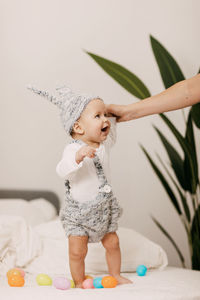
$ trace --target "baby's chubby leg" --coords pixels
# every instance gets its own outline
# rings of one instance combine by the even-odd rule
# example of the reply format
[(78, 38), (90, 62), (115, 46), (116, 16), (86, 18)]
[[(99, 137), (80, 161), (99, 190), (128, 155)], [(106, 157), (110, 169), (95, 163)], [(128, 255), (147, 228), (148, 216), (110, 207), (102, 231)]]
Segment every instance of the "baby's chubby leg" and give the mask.
[(123, 284), (132, 283), (132, 281), (120, 275), (121, 263), (121, 253), (119, 243), (119, 239), (116, 233), (117, 232), (112, 232), (105, 234), (105, 235), (101, 241), (103, 245), (106, 250), (106, 259), (107, 261), (109, 274), (117, 279), (118, 283), (119, 284)]
[(87, 253), (88, 247), (88, 237), (86, 236), (74, 236), (70, 235), (68, 239), (69, 245), (69, 261), (71, 274), (77, 288), (81, 288), (82, 287), (82, 283), (85, 279), (85, 263), (84, 261)]

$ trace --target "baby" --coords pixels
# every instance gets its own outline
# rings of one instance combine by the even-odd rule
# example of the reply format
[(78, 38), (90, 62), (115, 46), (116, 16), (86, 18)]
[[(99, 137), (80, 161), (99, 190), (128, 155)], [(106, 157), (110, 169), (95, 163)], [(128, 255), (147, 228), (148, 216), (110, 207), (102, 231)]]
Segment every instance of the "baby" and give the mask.
[(64, 204), (59, 215), (69, 243), (69, 261), (71, 274), (77, 288), (81, 288), (85, 277), (85, 265), (84, 261), (87, 253), (87, 247), (88, 243), (95, 243), (101, 241), (106, 251), (106, 257), (109, 274), (117, 279), (118, 284), (132, 283), (130, 280), (120, 275), (121, 259), (121, 255), (119, 243), (119, 239), (116, 232), (118, 228), (118, 220), (121, 215), (122, 211), (116, 198), (114, 197), (110, 183), (109, 160), (109, 153), (110, 149), (115, 142), (115, 131), (116, 121), (114, 117), (108, 118), (105, 104), (101, 98), (97, 96), (75, 94), (68, 88), (64, 86), (57, 89), (59, 97), (50, 96), (47, 92), (44, 92), (31, 87), (31, 90), (45, 97), (59, 107), (61, 111), (61, 120), (66, 131), (71, 138), (71, 142), (65, 147), (61, 161), (57, 165), (56, 171), (65, 181), (66, 192)]

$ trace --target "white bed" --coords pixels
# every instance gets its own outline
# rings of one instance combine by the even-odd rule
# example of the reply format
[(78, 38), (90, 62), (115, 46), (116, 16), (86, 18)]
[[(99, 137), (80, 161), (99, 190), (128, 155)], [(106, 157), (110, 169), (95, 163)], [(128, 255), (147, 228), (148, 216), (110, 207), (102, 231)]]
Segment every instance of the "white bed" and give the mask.
[[(122, 253), (122, 269), (124, 276), (132, 279), (133, 284), (122, 285), (112, 289), (97, 289), (87, 290), (79, 289), (59, 290), (52, 286), (38, 286), (36, 282), (36, 276), (40, 273), (48, 274), (53, 279), (59, 275), (71, 279), (68, 262), (68, 255), (67, 242), (62, 228), (57, 215), (58, 209), (58, 200), (55, 196), (56, 209), (49, 205), (45, 199), (49, 198), (44, 192), (37, 194), (37, 197), (43, 197), (26, 203), (18, 199), (20, 207), (18, 211), (19, 216), (16, 216), (17, 208), (12, 212), (14, 196), (9, 193), (2, 195), (0, 190), (0, 198), (4, 198), (0, 203), (0, 295), (2, 300), (49, 299), (93, 299), (138, 299), (166, 300), (175, 299), (200, 299), (200, 272), (167, 266), (167, 257), (165, 251), (158, 245), (131, 229), (123, 228), (119, 228), (118, 235), (119, 233)], [(89, 249), (86, 261), (86, 273), (94, 277), (108, 275), (104, 254), (104, 250), (100, 243), (96, 244), (89, 244)], [(10, 287), (7, 282), (6, 273), (11, 267), (21, 267), (25, 272), (25, 283), (24, 287)], [(140, 264), (145, 264), (148, 268), (146, 276), (141, 277), (136, 274), (135, 269)], [(25, 198), (22, 191), (17, 194), (16, 198)], [(30, 200), (35, 198), (36, 194), (26, 198)], [(13, 199), (6, 202), (6, 198), (13, 198)], [(29, 217), (35, 213), (35, 218)], [(51, 203), (55, 203), (51, 196)], [(5, 209), (6, 214), (2, 214)], [(11, 205), (9, 209), (9, 201)]]
[(52, 286), (38, 286), (35, 280), (35, 275), (30, 274), (26, 276), (26, 282), (24, 287), (20, 288), (12, 288), (8, 286), (5, 276), (1, 277), (0, 286), (1, 284), (0, 292), (2, 300), (9, 300), (13, 299), (18, 300), (22, 300), (29, 299), (27, 300), (43, 299), (47, 300), (66, 299), (109, 299), (109, 300), (114, 299), (137, 299), (144, 300), (148, 299), (157, 300), (173, 300), (178, 299), (185, 300), (200, 299), (200, 272), (171, 267), (166, 267), (166, 269), (161, 271), (157, 270), (150, 270), (145, 277), (140, 277), (135, 274), (137, 273), (122, 273), (133, 280), (133, 284), (118, 286), (113, 289), (93, 289), (89, 290), (75, 289), (71, 289), (63, 291), (57, 289)]

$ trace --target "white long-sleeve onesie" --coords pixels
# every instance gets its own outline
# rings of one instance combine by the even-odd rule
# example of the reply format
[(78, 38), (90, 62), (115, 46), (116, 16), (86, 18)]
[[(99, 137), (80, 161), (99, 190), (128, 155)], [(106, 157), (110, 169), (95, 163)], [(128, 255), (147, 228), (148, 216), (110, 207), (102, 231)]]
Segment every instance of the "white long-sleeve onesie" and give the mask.
[[(56, 171), (58, 175), (66, 180), (68, 179), (70, 182), (71, 194), (74, 200), (81, 202), (87, 201), (95, 199), (98, 193), (99, 187), (99, 182), (94, 164), (92, 158), (85, 157), (83, 161), (77, 164), (75, 158), (76, 152), (83, 146), (78, 143), (69, 143), (65, 148), (61, 160), (56, 167)], [(109, 157), (110, 149), (116, 141), (116, 118), (112, 117), (109, 117), (111, 124), (110, 132), (107, 138), (104, 142), (100, 144), (99, 148), (96, 149), (96, 153), (100, 160), (107, 179), (109, 183), (111, 183), (109, 161)]]

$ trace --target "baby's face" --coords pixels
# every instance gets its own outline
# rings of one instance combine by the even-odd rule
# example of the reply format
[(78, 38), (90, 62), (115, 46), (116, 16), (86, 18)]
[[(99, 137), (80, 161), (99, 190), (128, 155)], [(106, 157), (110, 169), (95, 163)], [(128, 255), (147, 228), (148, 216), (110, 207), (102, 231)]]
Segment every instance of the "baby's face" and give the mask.
[(89, 141), (98, 142), (98, 143), (102, 142), (106, 139), (108, 134), (110, 130), (110, 122), (107, 118), (106, 116), (107, 114), (106, 107), (103, 101), (99, 99), (95, 99), (89, 102), (89, 103), (84, 110), (80, 117), (79, 121), (81, 125), (84, 130), (84, 137)]

